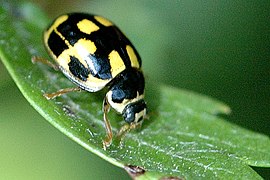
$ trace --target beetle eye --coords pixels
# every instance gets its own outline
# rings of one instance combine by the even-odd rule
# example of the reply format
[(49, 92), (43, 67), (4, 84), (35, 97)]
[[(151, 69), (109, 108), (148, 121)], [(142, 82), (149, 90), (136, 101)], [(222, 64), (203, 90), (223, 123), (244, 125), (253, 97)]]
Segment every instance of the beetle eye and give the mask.
[(125, 108), (123, 115), (124, 120), (128, 123), (134, 122), (135, 118), (135, 115), (132, 108)]
[[(136, 123), (142, 121), (144, 116), (144, 113), (146, 109), (146, 105), (144, 101), (145, 100), (139, 100), (139, 101), (129, 104), (125, 107), (122, 114), (124, 118), (124, 120), (128, 123), (134, 122), (136, 120)], [(136, 117), (136, 115), (139, 116), (141, 117), (137, 117)], [(135, 118), (139, 118), (137, 119)]]

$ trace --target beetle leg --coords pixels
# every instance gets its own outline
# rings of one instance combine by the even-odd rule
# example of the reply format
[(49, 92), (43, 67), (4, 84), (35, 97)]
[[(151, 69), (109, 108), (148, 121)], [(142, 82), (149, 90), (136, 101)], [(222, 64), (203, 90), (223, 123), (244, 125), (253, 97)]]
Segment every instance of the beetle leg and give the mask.
[(105, 97), (103, 103), (103, 119), (105, 124), (106, 134), (107, 135), (105, 139), (103, 141), (103, 149), (106, 150), (106, 148), (110, 146), (112, 142), (113, 132), (112, 134), (112, 129), (110, 123), (110, 122), (107, 117), (107, 115), (110, 109), (110, 106), (107, 100), (107, 97)]
[(54, 70), (58, 71), (59, 70), (59, 66), (55, 64), (48, 60), (41, 57), (35, 56), (34, 55), (31, 59), (32, 63), (40, 62), (49, 66), (50, 68), (51, 66)]
[(52, 93), (45, 93), (42, 95), (48, 99), (48, 100), (51, 99), (55, 98), (62, 95), (70, 92), (80, 91), (83, 90), (79, 87), (75, 87), (73, 88), (69, 88), (61, 89), (56, 92)]
[(131, 130), (136, 129), (141, 127), (142, 123), (140, 122), (138, 123), (136, 123), (126, 124), (122, 126), (116, 136), (117, 136), (117, 138), (120, 142), (121, 145), (122, 141), (127, 133)]

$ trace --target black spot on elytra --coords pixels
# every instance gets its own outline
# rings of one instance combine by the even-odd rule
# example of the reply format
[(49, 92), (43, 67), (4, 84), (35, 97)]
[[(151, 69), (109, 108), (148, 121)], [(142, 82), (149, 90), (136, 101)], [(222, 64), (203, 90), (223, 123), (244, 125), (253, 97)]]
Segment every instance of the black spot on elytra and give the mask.
[[(127, 37), (115, 26), (105, 26), (98, 22), (94, 17), (94, 15), (82, 13), (72, 13), (68, 15), (68, 19), (61, 24), (57, 27), (57, 31), (65, 38), (72, 47), (81, 39), (89, 40), (93, 42), (97, 48), (96, 52), (92, 55), (98, 60), (108, 59), (109, 54), (114, 50), (118, 52), (125, 65), (127, 68), (131, 67), (130, 59), (126, 50), (126, 46), (128, 45), (132, 47), (138, 59), (139, 64), (141, 65), (141, 61), (140, 57), (138, 53)], [(87, 34), (83, 32), (78, 28), (77, 23), (84, 19), (86, 19), (96, 24), (99, 28), (99, 30), (91, 33), (92, 34)], [(102, 78), (102, 75), (99, 77), (102, 79), (108, 79), (108, 77)], [(105, 75), (106, 76), (109, 74), (107, 73), (100, 73)]]
[(90, 55), (90, 58), (93, 64), (94, 68), (92, 71), (90, 67), (90, 72), (92, 75), (93, 76), (99, 79), (103, 79), (104, 80), (112, 78), (110, 62), (109, 62), (108, 58), (104, 57), (101, 58), (94, 55)]
[(70, 60), (71, 60), (68, 65), (69, 65), (69, 69), (72, 74), (76, 77), (83, 81), (86, 81), (88, 77), (89, 73), (89, 71), (76, 57), (72, 56), (70, 56)]
[(57, 35), (53, 30), (49, 37), (48, 42), (47, 42), (49, 47), (55, 56), (57, 57), (66, 49), (68, 49), (68, 47), (65, 43), (61, 38), (59, 35)]

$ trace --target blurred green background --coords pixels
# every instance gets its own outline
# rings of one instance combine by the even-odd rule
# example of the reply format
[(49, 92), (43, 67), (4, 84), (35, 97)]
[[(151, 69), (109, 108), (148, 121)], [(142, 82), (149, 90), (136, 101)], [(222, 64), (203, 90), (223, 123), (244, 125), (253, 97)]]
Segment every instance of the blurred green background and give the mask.
[[(270, 12), (270, 1), (266, 0), (255, 1), (233, 0), (222, 1), (168, 0), (104, 0), (80, 1), (62, 0), (55, 2), (51, 0), (33, 1), (41, 8), (47, 12), (50, 18), (66, 12), (77, 11), (103, 15), (116, 23), (131, 40), (139, 52), (143, 60), (143, 67), (147, 81), (153, 81), (187, 89), (211, 96), (228, 104), (232, 109), (232, 114), (227, 117), (229, 121), (251, 130), (270, 135), (269, 115), (270, 99), (269, 93), (270, 87)], [(4, 69), (0, 64), (0, 141), (1, 145), (0, 152), (0, 179), (120, 179), (129, 179), (124, 171), (102, 160), (70, 140), (49, 124), (26, 102)], [(255, 168), (265, 178), (270, 177), (269, 169)]]

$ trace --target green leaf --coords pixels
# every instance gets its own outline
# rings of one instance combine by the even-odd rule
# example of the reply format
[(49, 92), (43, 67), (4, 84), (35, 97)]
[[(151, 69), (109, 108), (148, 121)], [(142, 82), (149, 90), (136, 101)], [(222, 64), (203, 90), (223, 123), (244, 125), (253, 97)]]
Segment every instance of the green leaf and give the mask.
[[(102, 103), (104, 92), (92, 93), (85, 92), (68, 94), (52, 100), (46, 100), (43, 96), (43, 92), (53, 92), (66, 87), (75, 87), (62, 74), (42, 64), (33, 64), (30, 59), (34, 55), (49, 58), (43, 47), (42, 32), (49, 21), (39, 8), (27, 3), (14, 5), (2, 1), (2, 5), (0, 9), (0, 57), (12, 77), (22, 93), (32, 106), (50, 123), (66, 135), (87, 149), (115, 165), (126, 169), (131, 176), (140, 179), (147, 179), (173, 177), (189, 179), (200, 178), (224, 178), (232, 179), (236, 177), (252, 179), (260, 179), (260, 177), (250, 166), (270, 167), (270, 144), (269, 137), (249, 131), (226, 121), (220, 114), (227, 114), (231, 111), (226, 105), (210, 98), (191, 92), (161, 85), (156, 82), (147, 81), (146, 90), (146, 98), (150, 111), (150, 119), (146, 120), (141, 129), (127, 133), (122, 145), (115, 143), (105, 152), (102, 148), (102, 139), (106, 136), (102, 116)], [(112, 111), (110, 117), (114, 133), (123, 125), (122, 118)]]

